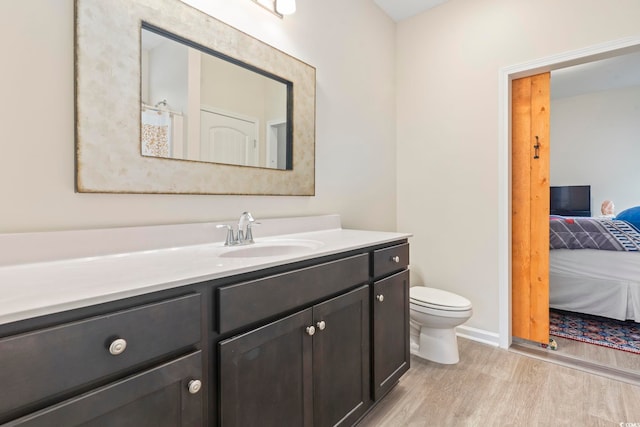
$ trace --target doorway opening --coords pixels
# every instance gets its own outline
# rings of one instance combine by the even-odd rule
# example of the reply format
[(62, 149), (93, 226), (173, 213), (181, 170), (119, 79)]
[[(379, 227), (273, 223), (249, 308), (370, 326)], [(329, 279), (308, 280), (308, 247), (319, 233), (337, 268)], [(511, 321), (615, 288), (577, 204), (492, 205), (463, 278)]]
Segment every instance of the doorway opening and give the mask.
[(500, 187), (499, 196), (499, 286), (500, 306), (499, 321), (500, 335), (499, 346), (506, 349), (512, 345), (511, 319), (512, 315), (511, 262), (511, 134), (511, 83), (513, 79), (534, 75), (544, 72), (563, 69), (574, 65), (583, 64), (640, 51), (640, 37), (620, 40), (520, 65), (501, 69), (499, 89), (500, 93), (499, 112), (500, 125), (499, 134), (499, 183)]
[(281, 169), (287, 169), (287, 124), (285, 119), (280, 120), (268, 121), (266, 125), (267, 127), (267, 167)]

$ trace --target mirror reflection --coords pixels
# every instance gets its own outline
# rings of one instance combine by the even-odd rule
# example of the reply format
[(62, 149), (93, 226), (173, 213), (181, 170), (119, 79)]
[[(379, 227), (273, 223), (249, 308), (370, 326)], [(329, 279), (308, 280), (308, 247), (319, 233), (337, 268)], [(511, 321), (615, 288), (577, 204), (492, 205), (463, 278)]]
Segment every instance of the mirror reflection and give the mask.
[(143, 24), (141, 31), (141, 155), (148, 156), (277, 169), (292, 169), (291, 83), (160, 30)]

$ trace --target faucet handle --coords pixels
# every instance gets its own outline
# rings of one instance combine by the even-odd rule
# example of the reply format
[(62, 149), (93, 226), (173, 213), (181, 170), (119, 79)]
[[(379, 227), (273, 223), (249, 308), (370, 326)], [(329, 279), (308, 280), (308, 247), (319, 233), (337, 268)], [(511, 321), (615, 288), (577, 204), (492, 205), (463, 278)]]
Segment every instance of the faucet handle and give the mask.
[(237, 243), (234, 233), (233, 227), (227, 224), (220, 224), (215, 227), (219, 229), (222, 228), (226, 228), (227, 232), (225, 241), (224, 245), (227, 246), (233, 245)]
[(247, 229), (245, 239), (246, 242), (250, 243), (254, 243), (254, 240), (252, 234), (252, 227), (256, 225), (260, 225), (260, 222), (252, 221), (247, 224)]

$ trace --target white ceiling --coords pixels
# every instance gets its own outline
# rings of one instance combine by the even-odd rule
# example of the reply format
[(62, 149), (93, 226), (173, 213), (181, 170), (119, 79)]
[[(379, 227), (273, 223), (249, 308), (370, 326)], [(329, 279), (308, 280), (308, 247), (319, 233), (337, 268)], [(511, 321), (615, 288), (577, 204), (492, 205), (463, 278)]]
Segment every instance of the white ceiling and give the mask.
[(640, 53), (629, 54), (552, 71), (551, 84), (551, 95), (552, 99), (574, 96), (588, 93), (634, 86), (640, 86)]

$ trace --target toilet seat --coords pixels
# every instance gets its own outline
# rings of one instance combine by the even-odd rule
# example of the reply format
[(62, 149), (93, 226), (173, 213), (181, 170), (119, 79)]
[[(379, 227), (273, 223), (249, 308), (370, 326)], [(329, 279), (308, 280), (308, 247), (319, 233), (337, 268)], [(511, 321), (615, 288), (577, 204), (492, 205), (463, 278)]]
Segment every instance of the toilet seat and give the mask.
[(439, 289), (431, 288), (423, 286), (414, 286), (410, 288), (410, 304), (435, 310), (448, 311), (467, 311), (472, 308), (472, 304), (468, 299), (453, 293)]

